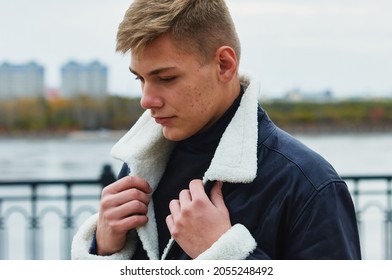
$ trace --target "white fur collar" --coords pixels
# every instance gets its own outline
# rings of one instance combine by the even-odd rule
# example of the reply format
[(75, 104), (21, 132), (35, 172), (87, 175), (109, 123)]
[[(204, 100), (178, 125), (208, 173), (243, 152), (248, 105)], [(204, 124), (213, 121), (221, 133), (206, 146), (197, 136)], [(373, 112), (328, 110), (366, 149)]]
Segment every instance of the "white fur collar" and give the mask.
[[(204, 176), (204, 182), (218, 180), (225, 182), (238, 183), (248, 183), (253, 181), (256, 176), (257, 166), (257, 140), (258, 136), (257, 121), (258, 99), (259, 85), (256, 83), (246, 83), (247, 88), (243, 96), (239, 107), (235, 115), (222, 136), (210, 165)], [(150, 115), (148, 109), (140, 118), (134, 126), (113, 147), (111, 152), (112, 156), (128, 164), (132, 174), (144, 178), (148, 182), (153, 190), (155, 190), (163, 173), (175, 143), (167, 140), (163, 137), (161, 126), (155, 123), (154, 119)], [(148, 211), (149, 221), (147, 225), (138, 229), (139, 236), (150, 259), (159, 259), (158, 241), (153, 202), (150, 202)]]

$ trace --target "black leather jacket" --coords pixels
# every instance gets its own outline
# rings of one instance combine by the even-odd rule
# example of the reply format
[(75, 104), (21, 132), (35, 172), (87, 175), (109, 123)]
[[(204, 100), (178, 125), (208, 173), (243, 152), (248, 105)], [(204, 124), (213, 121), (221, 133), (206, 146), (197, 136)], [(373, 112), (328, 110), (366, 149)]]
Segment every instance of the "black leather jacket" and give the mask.
[[(254, 181), (250, 183), (224, 183), (223, 188), (224, 199), (230, 213), (230, 217), (233, 225), (238, 223), (244, 225), (256, 240), (257, 246), (247, 259), (286, 259), (290, 260), (303, 259), (360, 259), (361, 255), (357, 223), (354, 208), (350, 194), (344, 181), (340, 178), (331, 165), (319, 155), (305, 146), (290, 135), (275, 126), (263, 109), (259, 107), (258, 112), (258, 166), (257, 175)], [(166, 259), (185, 259), (189, 258), (175, 242), (167, 254)], [(147, 259), (146, 253), (143, 249), (140, 240), (132, 259)], [(129, 169), (125, 164), (118, 177), (129, 175)]]

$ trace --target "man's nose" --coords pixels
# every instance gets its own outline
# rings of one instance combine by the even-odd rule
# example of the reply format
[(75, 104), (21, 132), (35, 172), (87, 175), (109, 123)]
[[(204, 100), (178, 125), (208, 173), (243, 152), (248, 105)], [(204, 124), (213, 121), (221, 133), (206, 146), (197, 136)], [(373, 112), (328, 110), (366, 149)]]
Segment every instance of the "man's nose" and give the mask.
[(150, 84), (146, 83), (143, 85), (142, 92), (142, 97), (140, 103), (142, 108), (145, 109), (159, 108), (163, 106), (163, 100), (156, 88)]

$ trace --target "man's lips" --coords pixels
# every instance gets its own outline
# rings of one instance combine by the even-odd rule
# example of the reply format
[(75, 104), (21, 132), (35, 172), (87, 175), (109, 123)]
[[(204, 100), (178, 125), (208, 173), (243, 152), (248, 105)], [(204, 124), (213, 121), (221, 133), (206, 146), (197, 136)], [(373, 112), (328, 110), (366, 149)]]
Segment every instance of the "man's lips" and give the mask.
[(175, 117), (152, 117), (155, 119), (156, 123), (161, 124), (159, 125), (164, 125), (168, 124), (169, 121), (170, 123), (170, 119), (171, 120)]

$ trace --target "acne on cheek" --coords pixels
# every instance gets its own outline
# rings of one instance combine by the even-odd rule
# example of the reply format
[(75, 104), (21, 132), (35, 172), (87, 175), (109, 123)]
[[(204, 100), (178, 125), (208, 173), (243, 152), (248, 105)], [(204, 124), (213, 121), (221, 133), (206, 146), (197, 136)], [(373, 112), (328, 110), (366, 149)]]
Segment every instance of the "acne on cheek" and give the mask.
[(190, 108), (194, 108), (194, 107), (198, 106), (198, 101), (200, 98), (201, 93), (200, 92), (197, 88), (188, 87), (187, 86), (186, 91), (188, 94), (188, 102), (190, 103), (186, 104), (190, 106)]
[(194, 89), (194, 93), (192, 96), (191, 102), (191, 106), (192, 108), (197, 107), (202, 112), (200, 113), (204, 113), (207, 111), (206, 108), (204, 100), (202, 100), (203, 96), (202, 95), (202, 91), (201, 93), (198, 89)]
[(205, 94), (200, 88), (201, 87), (189, 87), (186, 89), (189, 93), (189, 100), (188, 98), (190, 108), (194, 109), (195, 107), (199, 114), (203, 114), (207, 113), (210, 109), (211, 105), (211, 101), (207, 98), (209, 97), (202, 95)]

